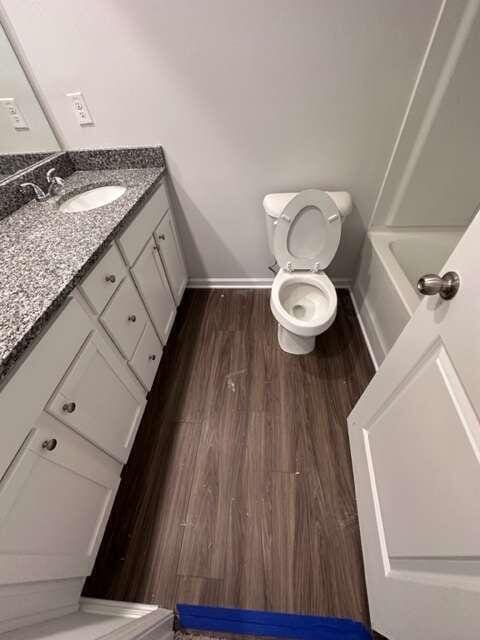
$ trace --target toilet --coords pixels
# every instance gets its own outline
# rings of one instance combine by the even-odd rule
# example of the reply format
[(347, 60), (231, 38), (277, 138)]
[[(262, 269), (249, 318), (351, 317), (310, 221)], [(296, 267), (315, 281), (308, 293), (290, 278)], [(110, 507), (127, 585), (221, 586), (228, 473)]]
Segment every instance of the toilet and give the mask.
[(310, 353), (315, 348), (315, 338), (326, 330), (336, 320), (337, 298), (335, 287), (324, 271), (336, 254), (341, 237), (342, 219), (352, 211), (352, 199), (348, 192), (332, 192), (310, 189), (295, 193), (275, 193), (265, 196), (263, 203), (266, 214), (267, 233), (270, 249), (280, 268), (273, 281), (270, 302), (272, 312), (278, 323), (278, 342), (283, 351), (297, 355)]

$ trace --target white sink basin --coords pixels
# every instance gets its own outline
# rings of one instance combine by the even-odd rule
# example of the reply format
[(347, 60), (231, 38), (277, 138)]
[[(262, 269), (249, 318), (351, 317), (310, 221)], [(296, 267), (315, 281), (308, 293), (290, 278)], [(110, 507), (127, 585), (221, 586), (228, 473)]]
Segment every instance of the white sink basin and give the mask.
[(89, 189), (78, 194), (66, 200), (59, 205), (60, 211), (70, 213), (88, 211), (110, 203), (122, 196), (126, 192), (126, 187), (122, 185), (109, 185)]

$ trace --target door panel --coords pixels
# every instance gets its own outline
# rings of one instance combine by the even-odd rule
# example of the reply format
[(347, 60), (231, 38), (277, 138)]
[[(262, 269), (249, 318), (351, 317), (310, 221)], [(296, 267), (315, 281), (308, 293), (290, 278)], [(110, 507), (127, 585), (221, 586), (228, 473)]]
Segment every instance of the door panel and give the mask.
[[(478, 533), (480, 529), (480, 473), (478, 451), (479, 424), (444, 347), (436, 344), (413, 369), (406, 380), (396, 389), (378, 418), (371, 425), (365, 427), (367, 452), (371, 462), (372, 484), (376, 489), (388, 558), (409, 558), (408, 567), (415, 570), (415, 558), (474, 555), (479, 551)], [(425, 398), (435, 398), (435, 413), (442, 418), (433, 418), (431, 404)]]
[(143, 391), (126, 366), (121, 363), (97, 334), (93, 334), (81, 351), (72, 365), (47, 406), (47, 411), (60, 420), (71, 427), (122, 462), (127, 460), (145, 404)]
[(171, 212), (169, 210), (155, 231), (155, 238), (160, 251), (162, 260), (171, 289), (177, 305), (180, 303), (184, 291), (187, 283), (187, 273), (184, 260)]
[(460, 289), (452, 300), (443, 300), (438, 296), (424, 299), (387, 356), (348, 419), (370, 611), (373, 627), (386, 636), (402, 640), (426, 640), (477, 639), (480, 626), (480, 473), (480, 437), (479, 412), (480, 390), (480, 325), (476, 320), (480, 315), (480, 294), (478, 280), (480, 269), (480, 217), (478, 213), (442, 271), (454, 270), (460, 277)]
[(160, 341), (152, 325), (149, 321), (146, 327), (133, 356), (129, 363), (135, 373), (147, 390), (150, 390), (154, 380), (162, 355), (163, 349)]
[(121, 352), (127, 359), (131, 357), (147, 323), (147, 314), (143, 304), (129, 276), (128, 275), (100, 318), (101, 322), (118, 347)]
[(152, 236), (131, 271), (155, 328), (163, 343), (165, 345), (176, 314), (176, 308), (156, 245)]
[[(120, 466), (82, 438), (47, 415), (42, 414), (25, 441), (0, 484), (0, 584), (61, 578), (86, 576), (91, 570), (120, 480)], [(53, 450), (47, 450), (41, 444), (52, 439), (57, 443)]]

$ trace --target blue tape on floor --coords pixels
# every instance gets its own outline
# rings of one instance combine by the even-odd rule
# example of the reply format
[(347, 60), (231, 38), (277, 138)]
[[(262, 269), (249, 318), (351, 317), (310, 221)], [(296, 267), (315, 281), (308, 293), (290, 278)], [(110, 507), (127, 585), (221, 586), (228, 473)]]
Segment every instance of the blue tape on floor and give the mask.
[(185, 629), (192, 630), (220, 632), (305, 640), (371, 640), (371, 634), (362, 623), (346, 619), (327, 617), (237, 609), (182, 604), (178, 604), (177, 609), (181, 626)]

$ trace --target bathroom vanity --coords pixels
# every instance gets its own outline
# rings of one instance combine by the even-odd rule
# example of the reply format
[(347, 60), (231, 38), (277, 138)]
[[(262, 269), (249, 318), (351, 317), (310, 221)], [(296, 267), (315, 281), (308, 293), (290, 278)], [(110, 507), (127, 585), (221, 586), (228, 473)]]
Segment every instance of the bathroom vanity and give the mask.
[[(187, 281), (187, 274), (170, 203), (162, 151), (149, 149), (126, 152), (79, 152), (57, 159), (57, 167), (65, 179), (65, 195), (42, 202), (31, 200), (0, 220), (0, 243), (2, 256), (0, 330), (0, 408), (2, 436), (0, 455), (0, 632), (24, 624), (57, 617), (77, 610), (83, 583), (91, 571), (130, 450)], [(105, 205), (75, 212), (60, 210), (66, 199), (103, 185), (124, 185), (124, 194)], [(36, 170), (43, 176), (46, 166)]]

